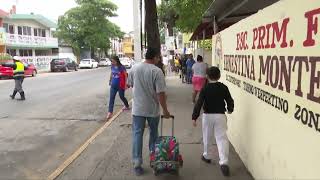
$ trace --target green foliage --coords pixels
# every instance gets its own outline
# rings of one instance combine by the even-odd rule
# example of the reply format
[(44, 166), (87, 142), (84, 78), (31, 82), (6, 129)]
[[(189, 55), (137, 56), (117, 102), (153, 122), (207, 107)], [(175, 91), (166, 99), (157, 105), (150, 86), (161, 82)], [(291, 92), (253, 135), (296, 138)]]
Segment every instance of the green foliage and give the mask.
[(163, 0), (161, 5), (158, 7), (160, 24), (163, 26), (164, 23), (171, 23), (176, 27), (182, 32), (193, 32), (197, 26), (201, 23), (203, 13), (205, 12), (213, 0)]
[(80, 5), (71, 9), (64, 14), (65, 15), (59, 17), (57, 33), (56, 35), (74, 48), (76, 54), (80, 54), (80, 48), (84, 47), (87, 48), (95, 49), (99, 48), (105, 50), (109, 49), (111, 44), (110, 39), (113, 38), (121, 38), (124, 34), (118, 26), (108, 20), (108, 17), (112, 17), (116, 16), (115, 11), (117, 10), (117, 6), (111, 2), (107, 0), (75, 0)]
[(212, 50), (212, 40), (210, 39), (206, 40), (203, 40), (199, 41), (200, 45), (200, 48), (203, 48), (208, 50)]

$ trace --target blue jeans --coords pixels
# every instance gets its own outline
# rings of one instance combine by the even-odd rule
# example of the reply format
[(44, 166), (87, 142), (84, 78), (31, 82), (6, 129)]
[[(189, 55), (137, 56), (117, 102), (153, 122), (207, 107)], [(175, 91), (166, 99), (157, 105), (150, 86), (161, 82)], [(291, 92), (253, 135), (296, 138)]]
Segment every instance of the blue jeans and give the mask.
[(187, 71), (187, 83), (191, 83), (192, 81), (192, 77), (193, 73), (192, 72), (192, 68), (188, 68)]
[(125, 97), (125, 90), (121, 89), (117, 87), (112, 87), (111, 85), (110, 89), (110, 93), (109, 108), (109, 112), (112, 113), (113, 111), (115, 99), (117, 92), (119, 92), (120, 99), (121, 99), (126, 107), (130, 107), (129, 106), (127, 99)]
[(143, 161), (142, 156), (143, 141), (143, 137), (145, 126), (146, 119), (148, 122), (150, 135), (149, 136), (149, 152), (153, 152), (155, 148), (155, 143), (158, 136), (158, 128), (160, 117), (148, 117), (134, 116), (133, 114), (132, 133), (132, 154), (134, 167), (139, 167), (141, 166)]

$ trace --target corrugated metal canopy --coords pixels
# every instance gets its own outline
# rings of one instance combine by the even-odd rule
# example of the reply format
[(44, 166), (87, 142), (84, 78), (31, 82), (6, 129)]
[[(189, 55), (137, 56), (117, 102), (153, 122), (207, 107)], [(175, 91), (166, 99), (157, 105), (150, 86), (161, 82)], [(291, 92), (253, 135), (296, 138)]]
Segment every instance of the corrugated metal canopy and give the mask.
[(213, 27), (213, 18), (215, 17), (218, 28), (218, 31), (222, 31), (224, 29), (253, 14), (266, 7), (271, 5), (280, 0), (214, 0), (203, 16), (203, 22), (197, 27), (192, 36), (190, 40), (203, 39), (203, 32), (205, 32), (205, 38), (208, 39), (214, 34)]

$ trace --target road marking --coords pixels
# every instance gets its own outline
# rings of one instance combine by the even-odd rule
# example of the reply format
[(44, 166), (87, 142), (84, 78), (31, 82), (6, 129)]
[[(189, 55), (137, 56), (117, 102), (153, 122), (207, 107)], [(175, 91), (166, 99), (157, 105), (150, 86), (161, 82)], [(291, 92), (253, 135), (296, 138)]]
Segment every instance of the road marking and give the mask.
[[(96, 137), (100, 135), (106, 128), (110, 126), (113, 121), (124, 111), (120, 110), (116, 113), (116, 114), (101, 127), (83, 144), (69, 157), (52, 173), (49, 175), (47, 179), (49, 180), (53, 180), (57, 178), (74, 160), (78, 158), (81, 153), (94, 141)], [(130, 100), (129, 102), (131, 105), (132, 100)]]

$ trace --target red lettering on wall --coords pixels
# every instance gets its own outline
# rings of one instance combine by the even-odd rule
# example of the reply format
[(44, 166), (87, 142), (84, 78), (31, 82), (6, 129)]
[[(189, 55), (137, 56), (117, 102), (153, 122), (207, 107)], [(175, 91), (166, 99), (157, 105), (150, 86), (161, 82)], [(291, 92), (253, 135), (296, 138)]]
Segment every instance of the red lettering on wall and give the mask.
[(248, 35), (247, 31), (245, 32), (237, 33), (237, 46), (236, 50), (246, 50), (248, 49), (247, 40), (247, 35)]
[(264, 40), (266, 32), (265, 34), (265, 26), (261, 26), (258, 28), (259, 34), (259, 43), (257, 49), (264, 49), (264, 44), (263, 40)]
[(255, 49), (256, 48), (256, 44), (255, 44), (258, 39), (258, 28), (254, 28), (253, 31), (253, 44), (252, 49)]
[(313, 10), (305, 13), (305, 17), (307, 18), (308, 24), (307, 31), (307, 35), (306, 39), (303, 43), (304, 48), (305, 47), (314, 46), (315, 44), (315, 40), (313, 38), (313, 34), (316, 35), (318, 31), (318, 17), (315, 17), (315, 16), (320, 14), (320, 8)]
[[(279, 24), (280, 23), (276, 22), (262, 26), (253, 29), (253, 44), (252, 49), (263, 49), (276, 48), (276, 43), (279, 44), (280, 42), (280, 48), (284, 48), (288, 47), (287, 38), (287, 30), (288, 24), (290, 20), (291, 19), (287, 18), (282, 21), (281, 26), (279, 29)], [(290, 42), (291, 48), (293, 45), (293, 41)], [(271, 36), (272, 38), (272, 42), (270, 42), (271, 40)], [(257, 42), (258, 46), (256, 47)]]
[(280, 47), (283, 48), (287, 47), (288, 45), (286, 37), (287, 31), (287, 26), (289, 22), (289, 20), (291, 19), (288, 18), (284, 19), (281, 25), (281, 30), (279, 30), (279, 23), (277, 22), (272, 23), (273, 33), (273, 40), (271, 46), (271, 48), (275, 48), (276, 47), (275, 42), (275, 40), (276, 38), (277, 42), (280, 42), (282, 37), (282, 41)]

